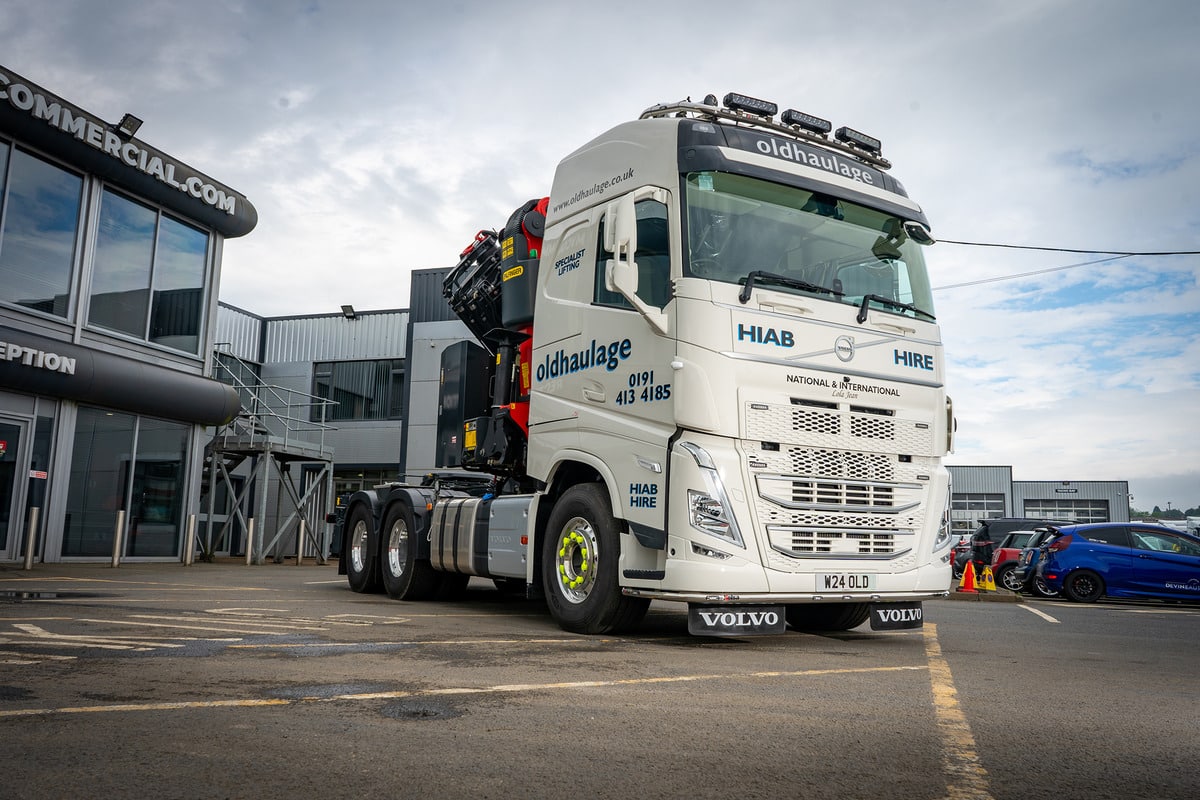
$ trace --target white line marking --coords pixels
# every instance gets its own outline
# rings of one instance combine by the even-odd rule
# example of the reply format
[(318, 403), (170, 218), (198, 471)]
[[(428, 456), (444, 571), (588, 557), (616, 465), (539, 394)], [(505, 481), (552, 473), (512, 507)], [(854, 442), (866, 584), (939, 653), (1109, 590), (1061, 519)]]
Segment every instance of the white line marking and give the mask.
[(1022, 604), (1020, 607), (1052, 623), (1058, 624), (1060, 621), (1054, 617), (1036, 608)]

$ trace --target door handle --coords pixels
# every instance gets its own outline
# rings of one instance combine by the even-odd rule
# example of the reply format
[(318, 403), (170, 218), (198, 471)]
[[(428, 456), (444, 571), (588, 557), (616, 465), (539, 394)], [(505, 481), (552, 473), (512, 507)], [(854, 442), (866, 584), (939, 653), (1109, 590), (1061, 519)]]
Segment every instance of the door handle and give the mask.
[(593, 402), (602, 403), (606, 402), (606, 393), (602, 390), (596, 390), (587, 388), (583, 388), (582, 393), (585, 399)]

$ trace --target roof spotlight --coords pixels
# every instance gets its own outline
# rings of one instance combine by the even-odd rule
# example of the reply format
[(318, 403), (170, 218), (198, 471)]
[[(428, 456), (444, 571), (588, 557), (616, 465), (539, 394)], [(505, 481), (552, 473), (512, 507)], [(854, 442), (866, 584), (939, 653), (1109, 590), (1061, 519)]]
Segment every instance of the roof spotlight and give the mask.
[(881, 155), (882, 146), (881, 141), (862, 133), (846, 127), (841, 127), (834, 134), (836, 139), (844, 143), (853, 145), (870, 153), (877, 155)]
[(778, 112), (777, 104), (744, 95), (733, 93), (727, 93), (723, 100), (723, 104), (728, 108), (736, 111), (740, 111), (757, 116), (772, 117)]
[(830, 133), (832, 126), (831, 122), (793, 109), (787, 109), (782, 114), (780, 118), (784, 125), (792, 125), (813, 133), (824, 135)]

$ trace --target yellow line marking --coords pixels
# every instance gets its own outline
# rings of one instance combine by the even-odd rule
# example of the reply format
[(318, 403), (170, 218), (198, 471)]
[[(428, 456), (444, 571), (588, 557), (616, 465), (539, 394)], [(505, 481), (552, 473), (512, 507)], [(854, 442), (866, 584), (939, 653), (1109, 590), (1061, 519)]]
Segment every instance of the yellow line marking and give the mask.
[(937, 636), (936, 625), (926, 622), (923, 627), (925, 649), (931, 681), (937, 725), (942, 737), (945, 774), (948, 780), (947, 797), (951, 800), (993, 800), (988, 783), (988, 775), (979, 758), (971, 728), (959, 704), (950, 668), (943, 656)]
[(175, 702), (56, 708), (39, 708), (0, 710), (0, 719), (65, 714), (183, 710), (190, 709), (235, 708), (294, 705), (309, 703), (352, 702), (398, 699), (427, 696), (441, 696), (548, 691), (706, 681), (828, 676), (837, 675), (915, 671), (924, 671), (926, 666), (887, 667), (786, 671), (770, 671), (746, 673), (669, 676), (599, 681), (587, 681), (534, 684), (515, 684), (484, 687), (457, 687), (436, 689), (349, 694), (326, 697), (309, 697), (286, 699), (240, 699), (205, 701)]
[[(247, 622), (215, 620), (206, 625), (192, 625), (168, 622), (139, 622), (128, 619), (116, 620), (107, 620), (80, 618), (78, 622), (107, 624), (118, 626), (132, 626), (222, 632), (243, 634), (270, 635), (283, 635), (292, 630), (311, 631), (323, 631), (324, 627), (315, 626), (273, 625), (260, 622), (253, 623)], [(243, 627), (228, 627), (250, 625), (256, 624), (258, 629), (250, 629)], [(195, 620), (201, 622), (205, 620)]]

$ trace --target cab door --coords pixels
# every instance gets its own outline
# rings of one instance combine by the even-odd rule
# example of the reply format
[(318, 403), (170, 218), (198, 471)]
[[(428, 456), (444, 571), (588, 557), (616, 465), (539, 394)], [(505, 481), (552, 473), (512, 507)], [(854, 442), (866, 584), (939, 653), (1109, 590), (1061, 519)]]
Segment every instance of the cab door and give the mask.
[(1193, 540), (1178, 534), (1134, 527), (1132, 531), (1133, 547), (1133, 567), (1130, 586), (1137, 591), (1158, 596), (1168, 596), (1195, 600), (1200, 598), (1200, 545)]

